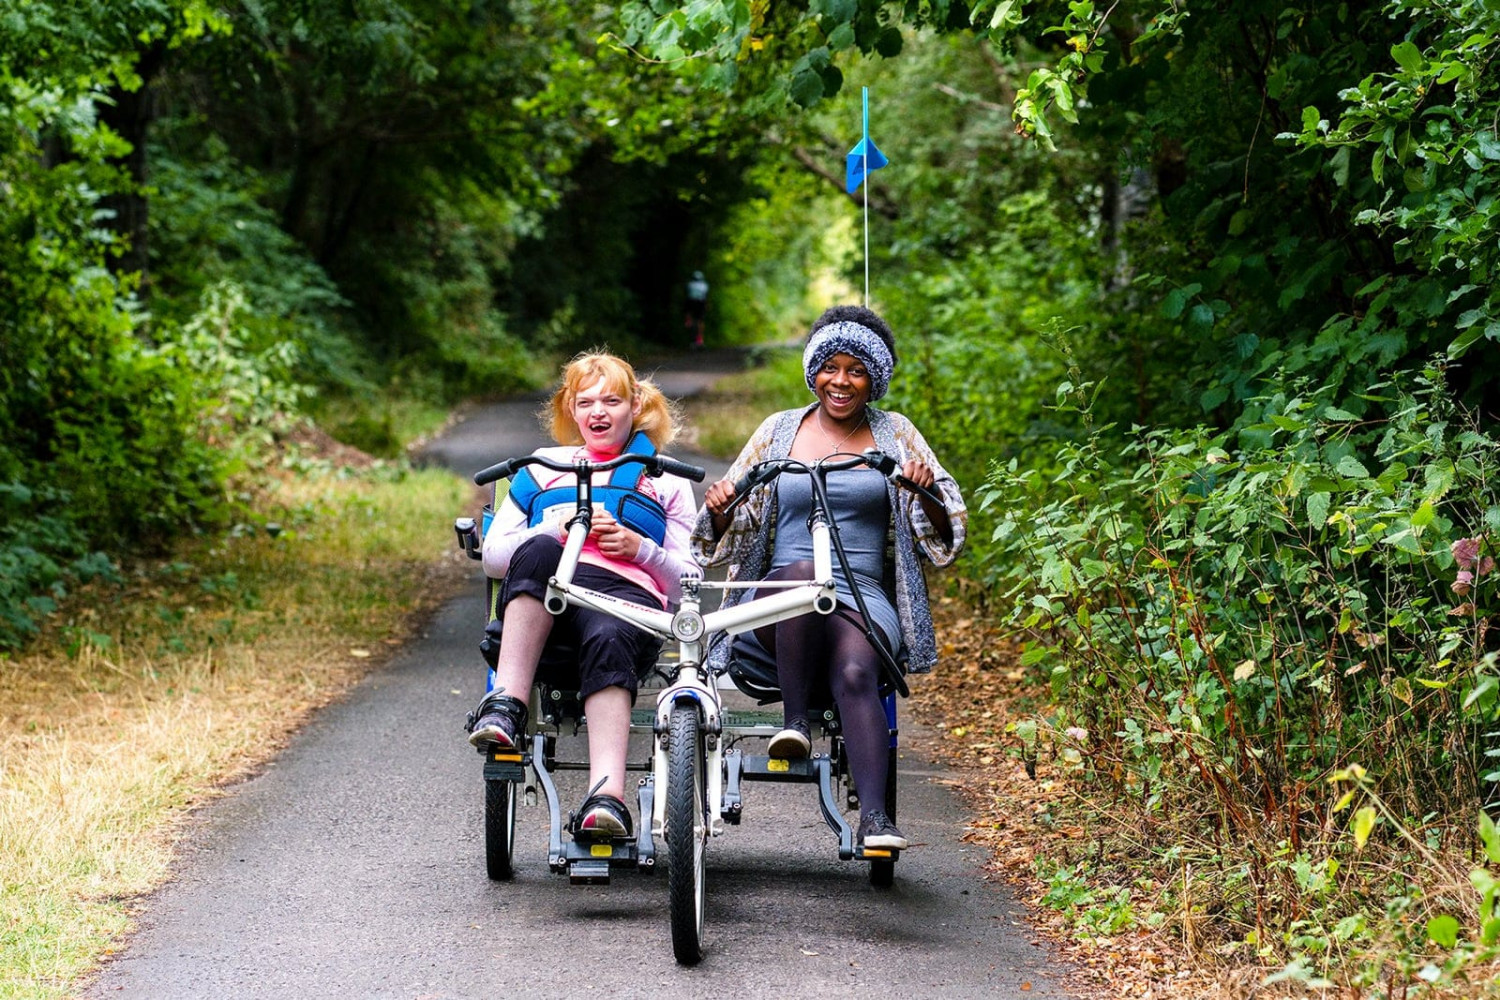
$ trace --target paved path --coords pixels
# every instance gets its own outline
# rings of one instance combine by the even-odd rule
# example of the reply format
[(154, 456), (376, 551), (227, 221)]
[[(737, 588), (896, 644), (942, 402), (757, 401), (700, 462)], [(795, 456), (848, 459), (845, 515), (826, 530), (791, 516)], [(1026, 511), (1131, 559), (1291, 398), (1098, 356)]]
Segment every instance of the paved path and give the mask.
[[(755, 784), (745, 790), (745, 822), (710, 843), (707, 958), (696, 968), (679, 968), (671, 956), (665, 876), (617, 872), (608, 887), (576, 887), (546, 869), (544, 806), (520, 809), (514, 881), (488, 882), (482, 860), (480, 762), (464, 741), (460, 720), (481, 692), (483, 676), (475, 645), (483, 615), (479, 572), (469, 593), (440, 610), (427, 632), (309, 724), (269, 766), (197, 815), (173, 881), (148, 899), (134, 937), (85, 994), (97, 998), (384, 998), (414, 1000), (579, 996), (786, 999), (837, 989), (874, 997), (1059, 998), (1069, 996), (1008, 892), (981, 879), (982, 850), (959, 842), (966, 817), (934, 766), (909, 754), (902, 760), (901, 826), (916, 845), (897, 866), (895, 887), (873, 890), (861, 865), (839, 861), (810, 787)], [(465, 472), (533, 446), (535, 400), (482, 407), (428, 448), (429, 454)], [(704, 358), (691, 369), (662, 369), (661, 382), (672, 392), (695, 391), (714, 375)], [(582, 776), (559, 774), (565, 804), (582, 799)]]

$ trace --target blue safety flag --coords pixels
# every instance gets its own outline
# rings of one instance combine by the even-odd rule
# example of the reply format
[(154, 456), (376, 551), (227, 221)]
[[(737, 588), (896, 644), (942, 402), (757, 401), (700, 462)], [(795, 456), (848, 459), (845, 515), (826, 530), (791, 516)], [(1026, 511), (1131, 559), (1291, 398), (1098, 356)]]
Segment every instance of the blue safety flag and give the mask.
[(851, 194), (857, 191), (867, 176), (867, 172), (876, 170), (888, 164), (888, 158), (878, 149), (869, 136), (868, 87), (863, 89), (863, 137), (846, 156), (846, 191)]

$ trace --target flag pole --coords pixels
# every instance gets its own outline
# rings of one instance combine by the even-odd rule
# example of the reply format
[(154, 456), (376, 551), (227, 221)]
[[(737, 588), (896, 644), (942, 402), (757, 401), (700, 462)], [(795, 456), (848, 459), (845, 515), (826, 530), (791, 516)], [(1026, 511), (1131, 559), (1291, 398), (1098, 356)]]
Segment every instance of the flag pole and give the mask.
[(869, 132), (868, 87), (862, 88), (862, 118), (863, 122), (862, 149), (862, 166), (864, 174), (863, 193), (864, 262), (865, 278), (864, 305), (869, 308), (869, 203), (869, 188), (870, 184), (868, 163), (869, 155)]

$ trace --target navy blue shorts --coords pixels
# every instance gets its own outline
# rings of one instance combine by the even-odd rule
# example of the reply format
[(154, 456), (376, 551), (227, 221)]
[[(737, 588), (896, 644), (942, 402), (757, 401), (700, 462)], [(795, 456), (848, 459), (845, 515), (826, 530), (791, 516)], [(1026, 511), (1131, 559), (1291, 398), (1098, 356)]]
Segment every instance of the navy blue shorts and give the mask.
[[(542, 658), (539, 675), (552, 683), (570, 686), (575, 680), (581, 699), (610, 687), (621, 687), (630, 692), (633, 704), (640, 680), (656, 664), (662, 645), (661, 640), (630, 624), (599, 611), (570, 605), (561, 615), (556, 616)], [(543, 601), (549, 579), (555, 575), (564, 547), (556, 538), (539, 536), (526, 540), (514, 553), (502, 585), (496, 614), (502, 620), (504, 608), (513, 597), (523, 593)], [(577, 585), (652, 608), (660, 608), (660, 600), (645, 589), (612, 572), (593, 565), (579, 563), (572, 579)]]

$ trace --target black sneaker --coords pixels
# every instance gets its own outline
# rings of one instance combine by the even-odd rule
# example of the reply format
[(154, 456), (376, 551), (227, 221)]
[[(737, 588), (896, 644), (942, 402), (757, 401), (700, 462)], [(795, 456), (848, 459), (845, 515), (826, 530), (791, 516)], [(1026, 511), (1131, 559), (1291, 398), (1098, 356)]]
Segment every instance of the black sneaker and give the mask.
[(628, 839), (633, 836), (633, 826), (630, 814), (623, 801), (609, 794), (595, 794), (586, 799), (576, 816), (573, 826), (574, 837), (581, 840), (604, 841), (623, 838)]
[(799, 759), (807, 757), (811, 750), (810, 729), (805, 718), (796, 718), (787, 721), (787, 727), (771, 738), (767, 750), (770, 757), (780, 759)]
[(861, 818), (859, 829), (859, 836), (863, 847), (876, 849), (903, 850), (908, 847), (908, 842), (885, 812), (877, 810), (864, 814)]
[(527, 706), (519, 700), (496, 691), (487, 694), (475, 711), (470, 727), (469, 742), (478, 749), (514, 749), (518, 747), (525, 732), (528, 714)]

